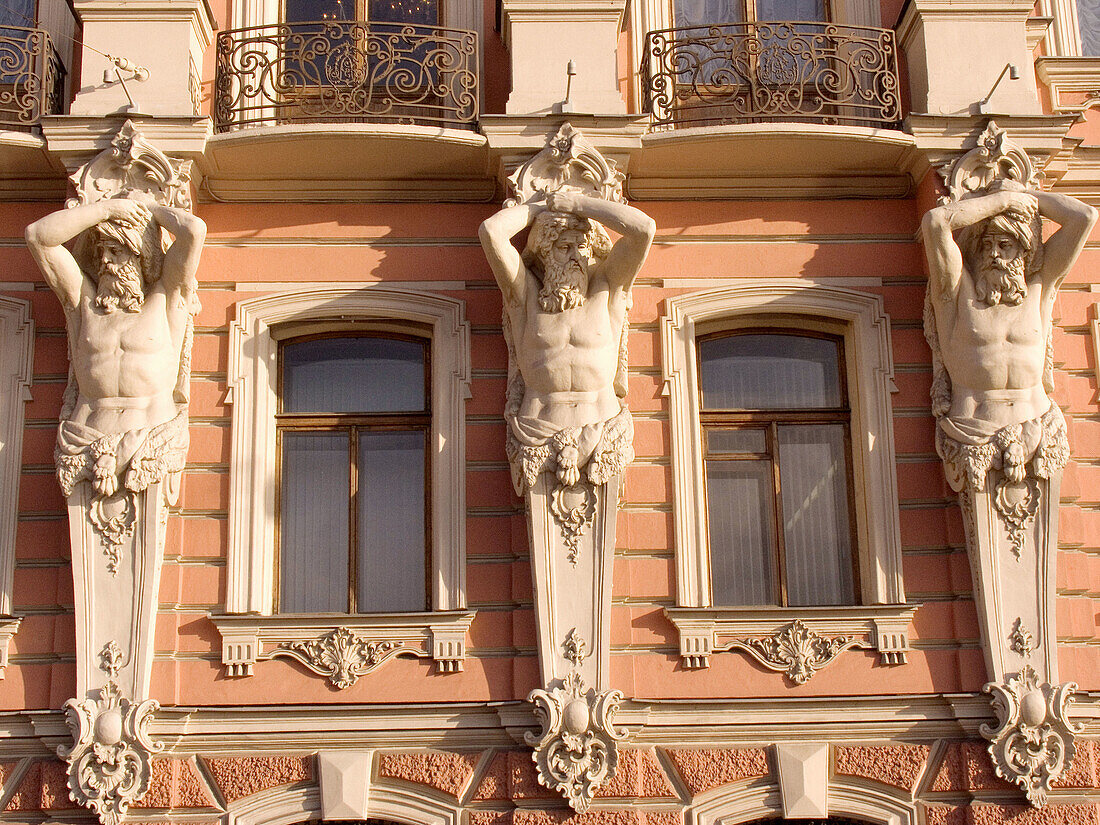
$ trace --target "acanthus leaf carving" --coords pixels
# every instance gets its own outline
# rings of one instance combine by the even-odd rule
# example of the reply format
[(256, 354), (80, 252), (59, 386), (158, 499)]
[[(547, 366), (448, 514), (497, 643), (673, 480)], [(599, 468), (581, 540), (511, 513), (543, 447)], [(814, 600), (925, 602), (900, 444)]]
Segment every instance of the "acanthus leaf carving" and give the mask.
[(614, 775), (618, 757), (617, 743), (626, 737), (626, 731), (616, 729), (612, 721), (622, 699), (622, 692), (615, 690), (602, 691), (587, 690), (579, 674), (572, 672), (566, 676), (561, 686), (549, 690), (537, 689), (529, 693), (528, 700), (535, 703), (535, 714), (542, 728), (537, 735), (530, 732), (525, 734), (526, 743), (533, 748), (532, 758), (536, 766), (540, 784), (563, 795), (576, 813), (585, 813), (591, 804), (595, 790)]
[(122, 652), (116, 641), (112, 639), (108, 641), (100, 651), (100, 669), (108, 675), (109, 679), (113, 680), (117, 677), (123, 662)]
[(1035, 648), (1034, 644), (1035, 640), (1033, 634), (1023, 625), (1022, 618), (1018, 617), (1015, 620), (1011, 631), (1008, 636), (1010, 647), (1022, 657), (1027, 658), (1034, 652)]
[(826, 666), (842, 652), (853, 647), (872, 647), (869, 643), (857, 637), (844, 635), (833, 637), (822, 636), (811, 629), (800, 620), (796, 620), (772, 636), (761, 638), (743, 638), (729, 643), (728, 648), (744, 650), (765, 667), (771, 670), (784, 672), (792, 682), (799, 685), (804, 684), (817, 672)]
[(1069, 721), (1068, 712), (1078, 685), (1070, 682), (1059, 685), (1041, 684), (1035, 671), (1030, 665), (1024, 665), (1020, 672), (1001, 683), (989, 683), (982, 689), (992, 695), (992, 705), (998, 719), (997, 725), (982, 725), (979, 731), (990, 743), (987, 747), (998, 776), (1020, 786), (1032, 806), (1039, 807), (1045, 804), (1054, 780), (1061, 776), (1072, 760), (1075, 752), (1074, 736), (1083, 728)]
[(1012, 143), (1006, 131), (990, 120), (979, 137), (975, 147), (939, 171), (949, 192), (939, 200), (943, 203), (956, 201), (972, 193), (986, 189), (998, 180), (1010, 180), (1027, 187), (1035, 187), (1039, 185), (1038, 175), (1027, 153)]
[(342, 690), (354, 685), (361, 676), (372, 671), (389, 659), (401, 654), (409, 654), (419, 657), (428, 655), (406, 647), (400, 642), (392, 640), (367, 640), (346, 627), (340, 627), (317, 639), (300, 642), (288, 642), (273, 650), (270, 657), (284, 656), (295, 659), (319, 675), (326, 676), (333, 687)]
[(150, 739), (148, 727), (160, 704), (151, 698), (135, 704), (123, 696), (117, 683), (112, 678), (99, 690), (97, 699), (69, 700), (64, 707), (74, 740), (73, 747), (58, 747), (57, 754), (68, 766), (68, 784), (71, 800), (94, 810), (103, 825), (117, 825), (130, 806), (148, 791), (150, 776), (150, 757), (163, 749), (163, 745)]
[(528, 202), (564, 186), (591, 192), (596, 197), (625, 204), (622, 187), (625, 176), (576, 129), (569, 122), (562, 124), (544, 149), (518, 168), (508, 179), (512, 196), (504, 202), (505, 208)]

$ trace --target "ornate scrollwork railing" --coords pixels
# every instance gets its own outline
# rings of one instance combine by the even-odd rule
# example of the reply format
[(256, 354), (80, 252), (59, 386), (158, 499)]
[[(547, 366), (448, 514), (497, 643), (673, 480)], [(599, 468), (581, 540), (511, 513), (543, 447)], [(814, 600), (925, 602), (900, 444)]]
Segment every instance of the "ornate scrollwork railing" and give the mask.
[(9, 128), (27, 128), (37, 123), (44, 114), (60, 114), (63, 109), (65, 69), (52, 44), (49, 34), (42, 29), (1, 26), (0, 31), (0, 125)]
[(778, 121), (875, 126), (894, 126), (901, 116), (894, 32), (884, 29), (809, 22), (754, 22), (678, 28), (648, 32), (642, 72), (648, 106), (655, 128), (682, 128), (702, 125)]
[(472, 128), (478, 113), (477, 36), (474, 32), (428, 25), (347, 21), (271, 25), (220, 32), (217, 44), (217, 69), (214, 113), (217, 132), (249, 126), (302, 122), (377, 122), (422, 124)]

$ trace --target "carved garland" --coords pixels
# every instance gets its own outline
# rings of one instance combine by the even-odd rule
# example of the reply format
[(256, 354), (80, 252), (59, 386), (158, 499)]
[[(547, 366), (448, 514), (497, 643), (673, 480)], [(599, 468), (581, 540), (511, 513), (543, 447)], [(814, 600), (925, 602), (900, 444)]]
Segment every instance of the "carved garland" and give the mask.
[(814, 674), (829, 664), (843, 651), (855, 647), (868, 649), (874, 646), (869, 642), (856, 636), (845, 635), (833, 637), (822, 636), (809, 628), (801, 620), (797, 620), (770, 637), (737, 639), (724, 646), (726, 650), (740, 649), (748, 653), (759, 663), (770, 670), (785, 672), (787, 678), (797, 685), (805, 684)]
[(295, 659), (318, 675), (326, 676), (333, 687), (342, 690), (354, 685), (361, 676), (372, 671), (391, 658), (401, 655), (423, 658), (430, 655), (393, 640), (381, 641), (367, 640), (345, 627), (340, 627), (316, 640), (284, 643), (270, 653), (271, 658), (280, 656)]

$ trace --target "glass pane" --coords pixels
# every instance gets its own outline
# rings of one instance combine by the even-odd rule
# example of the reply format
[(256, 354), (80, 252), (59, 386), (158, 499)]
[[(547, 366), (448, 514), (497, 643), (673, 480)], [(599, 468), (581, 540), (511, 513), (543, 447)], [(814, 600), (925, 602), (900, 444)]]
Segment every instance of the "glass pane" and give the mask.
[(743, 18), (742, 9), (742, 0), (676, 0), (674, 12), (674, 26), (681, 27), (733, 23), (742, 22)]
[(839, 347), (835, 340), (776, 334), (747, 334), (708, 339), (699, 342), (700, 376), (704, 409), (783, 409), (834, 408), (842, 405), (838, 365)]
[[(5, 0), (0, 7), (0, 27), (12, 26), (21, 28), (34, 27), (38, 24), (35, 15), (36, 7), (35, 0)], [(13, 36), (15, 32), (8, 31), (0, 33), (8, 37)], [(58, 44), (56, 48), (62, 48), (62, 44)]]
[(707, 501), (713, 604), (723, 606), (776, 604), (776, 593), (774, 567), (775, 550), (771, 463), (767, 461), (722, 461), (706, 463)]
[(370, 0), (368, 14), (370, 22), (387, 22), (434, 25), (439, 23), (438, 0)]
[(337, 413), (425, 411), (424, 361), (426, 343), (377, 337), (345, 337), (320, 339), (283, 344), (283, 412), (333, 412)]
[(285, 0), (285, 23), (330, 21), (350, 21), (355, 19), (355, 0)]
[(762, 429), (707, 429), (707, 447), (708, 453), (766, 453), (766, 432)]
[(1100, 0), (1077, 0), (1077, 8), (1082, 50), (1082, 56), (1100, 56)]
[(853, 604), (851, 527), (847, 495), (847, 463), (845, 455), (844, 430), (842, 425), (800, 425), (778, 427), (779, 457), (786, 555), (788, 602), (791, 606)]
[(756, 0), (757, 21), (813, 21), (824, 22), (826, 18), (824, 0)]
[(307, 612), (346, 612), (348, 608), (348, 551), (349, 451), (347, 434), (341, 433), (301, 433), (283, 432), (282, 437), (282, 481), (280, 503), (280, 611), (292, 613)]
[(424, 431), (402, 432), (361, 432), (359, 436), (359, 549), (357, 598), (359, 612), (395, 612), (424, 610), (426, 606), (425, 589), (425, 435)]

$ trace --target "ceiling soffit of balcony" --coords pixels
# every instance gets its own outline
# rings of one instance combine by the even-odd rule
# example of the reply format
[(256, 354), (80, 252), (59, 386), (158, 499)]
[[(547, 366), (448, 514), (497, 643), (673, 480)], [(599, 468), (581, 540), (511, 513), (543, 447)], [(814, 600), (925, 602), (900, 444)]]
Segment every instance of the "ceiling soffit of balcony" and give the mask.
[(317, 202), (487, 202), (495, 194), (495, 179), (487, 173), (488, 155), (486, 137), (471, 131), (424, 126), (388, 124), (319, 124), (247, 128), (210, 137), (201, 164), (203, 179), (199, 198), (230, 202), (312, 201)]
[(820, 198), (896, 198), (908, 196), (928, 168), (911, 135), (898, 131), (874, 128), (793, 123), (760, 123), (687, 128), (649, 133), (642, 138), (640, 148), (631, 155), (627, 185), (630, 198), (639, 200), (658, 199), (690, 200), (740, 198), (769, 199)]
[(57, 201), (66, 197), (68, 180), (65, 168), (59, 160), (47, 150), (46, 140), (40, 136), (26, 132), (0, 129), (0, 201)]

